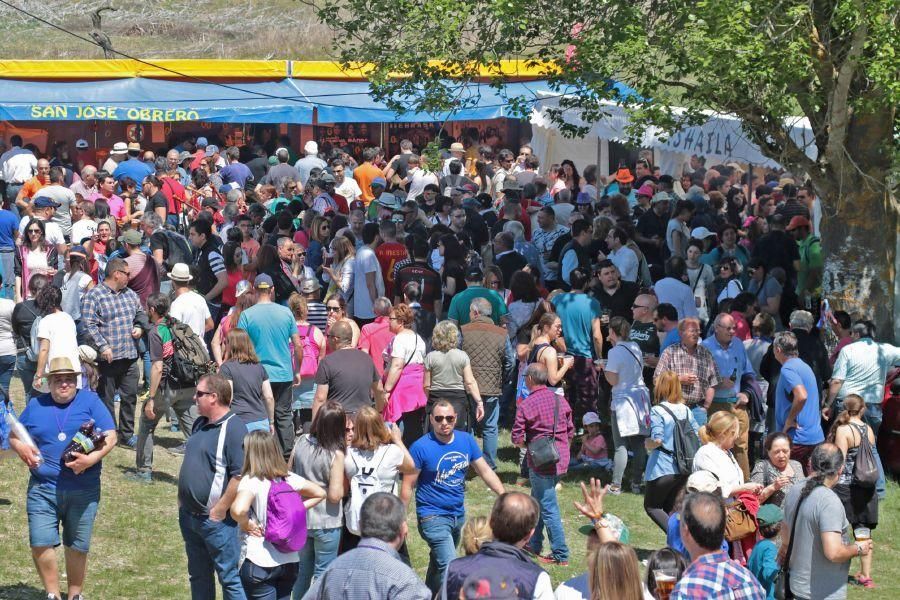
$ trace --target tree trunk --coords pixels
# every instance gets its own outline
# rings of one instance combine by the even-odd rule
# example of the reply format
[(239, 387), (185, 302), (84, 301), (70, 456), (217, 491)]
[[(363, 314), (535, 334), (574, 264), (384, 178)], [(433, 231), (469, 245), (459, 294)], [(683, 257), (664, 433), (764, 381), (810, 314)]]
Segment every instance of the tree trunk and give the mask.
[(896, 308), (895, 286), (898, 233), (898, 213), (896, 200), (891, 197), (888, 183), (891, 155), (889, 150), (892, 137), (891, 127), (893, 111), (890, 110), (853, 119), (849, 125), (845, 154), (826, 157), (828, 175), (813, 176), (814, 182), (822, 192), (823, 217), (821, 227), (824, 260), (823, 291), (833, 310), (846, 310), (853, 319), (870, 319), (876, 324), (878, 339), (891, 341), (895, 336), (894, 328)]

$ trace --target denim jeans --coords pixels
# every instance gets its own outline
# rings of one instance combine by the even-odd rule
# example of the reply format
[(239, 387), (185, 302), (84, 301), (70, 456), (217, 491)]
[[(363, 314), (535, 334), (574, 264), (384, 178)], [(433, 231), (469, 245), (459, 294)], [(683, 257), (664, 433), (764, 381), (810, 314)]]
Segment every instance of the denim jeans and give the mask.
[[(42, 484), (30, 479), (26, 499), (26, 510), (28, 518), (29, 538), (31, 547), (51, 547), (59, 545), (61, 540), (66, 547), (85, 553), (89, 551), (93, 528), (101, 497), (101, 489), (99, 485), (93, 488), (78, 490), (61, 490), (50, 484)], [(59, 525), (62, 525), (62, 539), (59, 532)]]
[(456, 558), (456, 549), (460, 539), (461, 531), (465, 521), (464, 515), (428, 515), (426, 516), (418, 516), (418, 530), (420, 535), (430, 548), (429, 563), (426, 575), (425, 583), (432, 593), (437, 594), (441, 588), (444, 574), (450, 562)]
[(293, 600), (300, 600), (308, 590), (312, 583), (313, 579), (320, 576), (337, 556), (341, 535), (342, 527), (337, 528), (315, 529), (308, 529), (306, 543), (299, 552), (299, 562), (298, 575), (293, 588)]
[(542, 475), (531, 471), (529, 475), (531, 484), (531, 494), (537, 501), (540, 507), (540, 516), (528, 546), (539, 555), (542, 549), (544, 536), (543, 531), (546, 526), (551, 548), (551, 556), (558, 561), (568, 561), (569, 551), (566, 541), (555, 487), (559, 480), (558, 475)]
[(33, 382), (36, 371), (36, 362), (27, 359), (24, 352), (17, 355), (16, 369), (23, 385), (25, 398), (26, 402), (31, 397), (33, 390)]
[(498, 440), (499, 404), (500, 398), (496, 396), (483, 398), (484, 406), (484, 416), (480, 423), (482, 430), (483, 452), (485, 460), (492, 469), (496, 469)]
[(204, 515), (196, 515), (180, 507), (179, 512), (179, 523), (186, 550), (192, 600), (215, 600), (216, 596), (214, 571), (218, 577), (225, 600), (246, 600), (238, 569), (240, 546), (237, 524), (229, 519), (222, 522), (217, 522)]
[(0, 284), (0, 298), (14, 299), (15, 274), (14, 269), (15, 255), (13, 249), (0, 249), (0, 272), (2, 272), (2, 284)]
[(288, 563), (272, 567), (260, 567), (249, 560), (245, 560), (240, 570), (240, 576), (248, 600), (290, 600), (292, 589), (297, 577), (298, 563)]
[(6, 397), (9, 397), (10, 382), (17, 363), (17, 356), (13, 354), (0, 356), (0, 387)]
[(698, 404), (690, 408), (695, 420), (700, 427), (704, 426), (708, 421), (707, 409), (701, 404)]
[(169, 408), (173, 408), (179, 422), (181, 430), (185, 438), (190, 436), (197, 413), (196, 404), (193, 398), (194, 387), (177, 390), (172, 390), (165, 388), (158, 393), (159, 398), (154, 403), (154, 419), (148, 419), (144, 413), (143, 408), (146, 402), (142, 406), (141, 418), (139, 426), (136, 449), (136, 466), (138, 470), (148, 472), (152, 470), (154, 443), (153, 435), (158, 424)]

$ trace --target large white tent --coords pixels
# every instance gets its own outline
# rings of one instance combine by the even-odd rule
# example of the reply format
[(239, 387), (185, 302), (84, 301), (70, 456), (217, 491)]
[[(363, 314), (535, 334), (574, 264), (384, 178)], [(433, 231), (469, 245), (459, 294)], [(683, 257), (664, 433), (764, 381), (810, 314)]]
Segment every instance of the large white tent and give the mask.
[[(551, 118), (549, 111), (559, 107), (560, 96), (539, 92), (543, 97), (536, 103), (531, 116), (533, 150), (545, 166), (566, 159), (572, 160), (581, 171), (589, 164), (598, 164), (600, 175), (606, 175), (617, 166), (609, 164), (609, 141), (627, 142), (626, 130), (630, 118), (625, 109), (613, 103), (608, 104), (606, 114), (598, 121), (586, 124), (577, 110), (567, 108), (562, 115), (566, 122), (581, 127), (590, 127), (589, 133), (579, 138), (566, 138)], [(686, 127), (665, 138), (660, 129), (650, 128), (644, 134), (639, 146), (653, 149), (656, 163), (664, 173), (679, 174), (693, 153), (707, 158), (707, 165), (732, 161), (759, 166), (778, 166), (777, 162), (763, 155), (758, 146), (750, 140), (742, 130), (740, 120), (733, 116), (709, 112), (709, 120), (698, 126)], [(817, 152), (808, 120), (798, 117), (785, 123), (785, 128), (790, 130), (790, 135), (811, 158), (815, 158)]]

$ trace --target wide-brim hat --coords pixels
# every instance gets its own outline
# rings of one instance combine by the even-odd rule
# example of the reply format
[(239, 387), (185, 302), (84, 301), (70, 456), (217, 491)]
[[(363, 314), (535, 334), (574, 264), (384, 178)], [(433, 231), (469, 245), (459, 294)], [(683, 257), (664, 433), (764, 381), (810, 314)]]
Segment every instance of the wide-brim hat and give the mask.
[(51, 359), (49, 365), (48, 376), (61, 375), (67, 375), (80, 374), (80, 371), (76, 370), (69, 357), (61, 357), (63, 356)]
[(184, 263), (176, 263), (173, 267), (171, 272), (167, 274), (168, 278), (173, 281), (186, 282), (192, 281), (193, 277), (190, 272), (190, 267)]

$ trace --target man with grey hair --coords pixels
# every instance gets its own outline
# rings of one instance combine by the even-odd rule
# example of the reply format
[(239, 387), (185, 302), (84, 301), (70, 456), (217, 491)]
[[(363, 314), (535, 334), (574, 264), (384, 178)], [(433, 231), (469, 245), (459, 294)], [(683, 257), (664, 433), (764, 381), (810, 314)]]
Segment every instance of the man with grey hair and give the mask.
[(828, 358), (828, 353), (823, 342), (819, 331), (815, 326), (814, 316), (807, 310), (796, 310), (791, 313), (789, 320), (789, 329), (796, 337), (799, 356), (813, 371), (816, 377), (818, 390), (822, 390), (831, 376), (831, 364)]
[(288, 163), (290, 156), (288, 149), (283, 147), (276, 149), (275, 156), (279, 163), (271, 167), (266, 175), (256, 187), (257, 193), (262, 185), (272, 185), (278, 188), (282, 186), (285, 181), (301, 182), (300, 173), (292, 166)]
[(513, 235), (510, 233), (501, 231), (494, 236), (493, 241), (493, 262), (500, 269), (503, 279), (503, 288), (508, 290), (513, 273), (526, 267), (528, 263), (523, 256), (514, 250), (515, 243)]
[(223, 184), (236, 183), (240, 189), (244, 189), (247, 183), (254, 181), (253, 175), (249, 168), (244, 164), (240, 162), (240, 150), (235, 146), (231, 146), (226, 149), (225, 154), (227, 165), (220, 170), (219, 173)]
[(775, 359), (782, 365), (775, 393), (775, 422), (776, 430), (787, 434), (792, 439), (791, 458), (800, 462), (806, 474), (809, 469), (808, 464), (809, 458), (815, 446), (823, 442), (825, 438), (821, 425), (819, 410), (819, 388), (813, 371), (799, 356), (797, 336), (791, 332), (780, 332), (775, 336), (772, 346)]
[(393, 494), (377, 491), (365, 500), (360, 510), (360, 529), (361, 539), (357, 547), (337, 557), (319, 577), (303, 597), (308, 600), (347, 598), (362, 598), (392, 600), (430, 600), (433, 594), (418, 577), (413, 569), (401, 559), (398, 551), (404, 543), (408, 533), (405, 504)]
[[(532, 453), (528, 451), (527, 456), (531, 486), (531, 494), (540, 504), (540, 520), (526, 548), (536, 555), (541, 563), (568, 566), (569, 551), (565, 538), (556, 492), (556, 485), (567, 471), (570, 457), (569, 447), (575, 433), (571, 409), (563, 394), (558, 394), (548, 388), (548, 371), (542, 363), (531, 363), (525, 371), (525, 383), (529, 392), (518, 408), (511, 434), (513, 445), (522, 448), (530, 447), (537, 439), (548, 437), (553, 440), (559, 459), (556, 463), (537, 464)], [(548, 556), (541, 556), (545, 526), (550, 540), (551, 552)]]
[(492, 319), (492, 305), (486, 298), (477, 297), (472, 300), (469, 311), (470, 322), (461, 327), (462, 341), (462, 349), (469, 357), (472, 370), (484, 403), (484, 416), (478, 424), (483, 435), (483, 451), (486, 461), (491, 468), (496, 470), (497, 458), (499, 410), (499, 401), (503, 391), (504, 383), (508, 381), (515, 361), (515, 357), (506, 328), (495, 325)]
[(50, 169), (48, 176), (48, 184), (40, 190), (39, 196), (44, 196), (49, 198), (58, 204), (58, 205), (50, 220), (54, 223), (59, 226), (65, 236), (69, 236), (71, 232), (71, 223), (70, 208), (76, 201), (75, 193), (65, 185), (65, 180), (66, 172), (65, 168), (59, 166), (55, 166)]
[(735, 458), (743, 471), (745, 480), (749, 479), (750, 473), (749, 456), (748, 451), (750, 419), (748, 408), (749, 399), (746, 393), (741, 391), (741, 379), (746, 376), (755, 377), (755, 372), (748, 358), (742, 341), (735, 335), (736, 325), (734, 317), (727, 313), (720, 313), (716, 318), (714, 324), (714, 334), (701, 343), (709, 350), (715, 362), (720, 379), (714, 387), (713, 399), (706, 413), (710, 418), (715, 412), (726, 411), (734, 413), (737, 417), (740, 424), (739, 435), (735, 441), (734, 452)]
[(359, 350), (363, 351), (371, 357), (380, 378), (384, 375), (384, 364), (383, 353), (395, 335), (390, 328), (390, 321), (389, 316), (392, 309), (391, 301), (386, 297), (377, 297), (373, 305), (375, 317), (374, 321), (363, 326), (360, 331), (358, 346)]
[(97, 168), (92, 165), (87, 165), (80, 171), (81, 179), (68, 187), (74, 193), (81, 196), (84, 201), (98, 192), (98, 184), (96, 176), (97, 172)]

